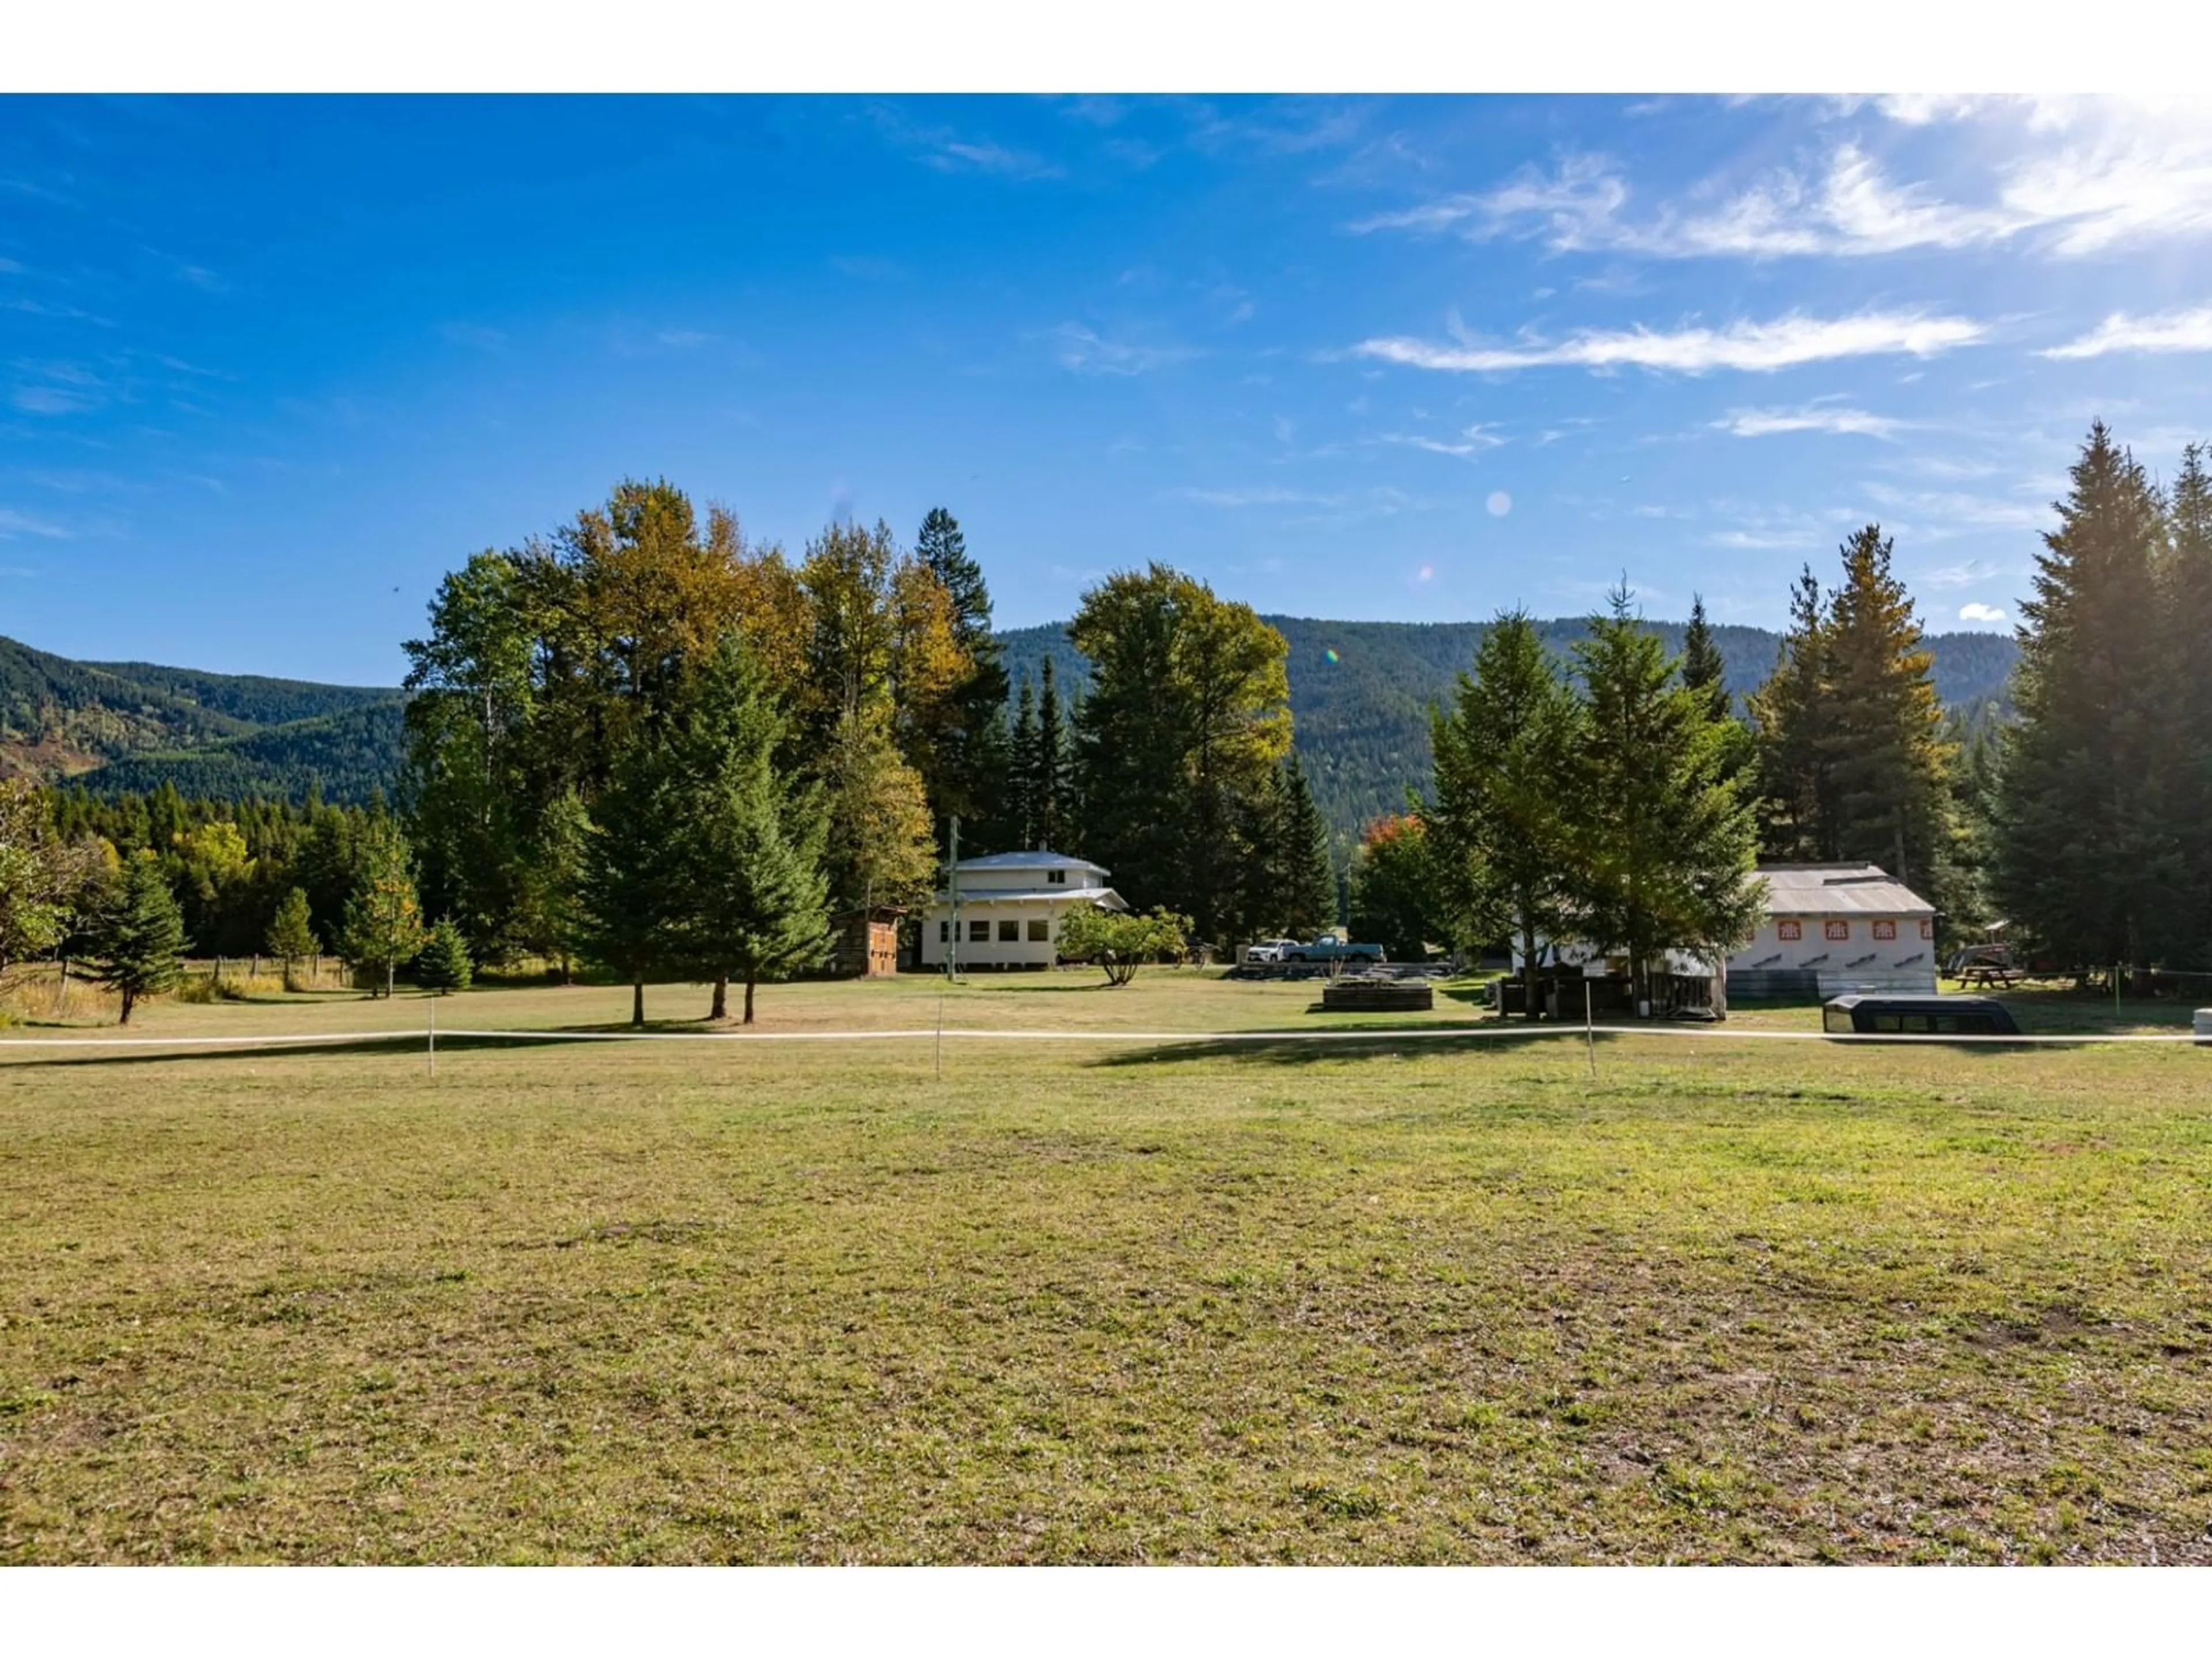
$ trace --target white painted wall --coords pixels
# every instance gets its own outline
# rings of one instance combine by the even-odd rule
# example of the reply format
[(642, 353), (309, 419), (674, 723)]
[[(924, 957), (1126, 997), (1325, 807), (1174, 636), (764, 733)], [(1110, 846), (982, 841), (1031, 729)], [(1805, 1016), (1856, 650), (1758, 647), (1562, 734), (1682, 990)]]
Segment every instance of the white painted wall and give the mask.
[[(1062, 902), (1036, 901), (1016, 902), (976, 902), (978, 896), (963, 884), (960, 922), (963, 931), (957, 958), (962, 967), (1052, 966), (1056, 960), (1061, 915), (1071, 906)], [(921, 961), (925, 967), (942, 968), (948, 947), (939, 934), (951, 918), (949, 908), (939, 904), (927, 910), (921, 922)], [(1030, 939), (1030, 922), (1042, 920), (1047, 925), (1048, 939), (1038, 941)], [(1014, 922), (1019, 937), (1010, 942), (999, 938), (1001, 922)], [(989, 939), (976, 941), (970, 934), (977, 924), (988, 926)]]
[[(1833, 995), (1853, 990), (1894, 990), (1933, 994), (1936, 988), (1936, 945), (1932, 917), (1854, 914), (1848, 916), (1774, 915), (1762, 921), (1751, 943), (1728, 960), (1730, 973), (1812, 972), (1817, 975), (1821, 995)], [(1881, 937), (1885, 924), (1891, 937)]]

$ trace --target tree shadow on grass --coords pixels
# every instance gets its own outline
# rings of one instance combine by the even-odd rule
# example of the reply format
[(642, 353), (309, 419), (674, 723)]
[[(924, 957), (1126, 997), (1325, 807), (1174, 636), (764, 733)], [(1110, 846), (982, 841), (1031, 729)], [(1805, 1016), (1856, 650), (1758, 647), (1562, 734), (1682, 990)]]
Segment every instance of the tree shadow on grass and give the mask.
[[(1340, 1060), (1373, 1060), (1437, 1055), (1460, 1056), (1518, 1051), (1529, 1042), (1582, 1037), (1579, 1029), (1540, 1024), (1528, 1030), (1493, 1024), (1464, 1030), (1411, 1023), (1395, 1026), (1371, 1025), (1323, 1040), (1300, 1036), (1200, 1039), (1105, 1053), (1088, 1063), (1103, 1068), (1127, 1068), (1199, 1060), (1231, 1060), (1272, 1066), (1301, 1066)], [(1612, 1041), (1607, 1033), (1598, 1033), (1601, 1042)]]
[[(93, 1039), (70, 1045), (82, 1053), (57, 1048), (18, 1060), (0, 1060), (0, 1072), (9, 1068), (95, 1067), (166, 1064), (187, 1060), (198, 1063), (312, 1055), (428, 1054), (429, 1047), (424, 1031), (418, 1030), (389, 1034), (364, 1034), (337, 1041), (320, 1041), (309, 1036), (240, 1036), (234, 1048), (185, 1041), (173, 1047), (150, 1038), (148, 1047), (119, 1053)], [(545, 1048), (580, 1036), (647, 1037), (671, 1032), (729, 1036), (732, 1042), (743, 1042), (743, 1027), (707, 1028), (699, 1022), (652, 1022), (641, 1030), (626, 1024), (583, 1025), (496, 1035), (439, 1034), (435, 1045), (437, 1054)]]

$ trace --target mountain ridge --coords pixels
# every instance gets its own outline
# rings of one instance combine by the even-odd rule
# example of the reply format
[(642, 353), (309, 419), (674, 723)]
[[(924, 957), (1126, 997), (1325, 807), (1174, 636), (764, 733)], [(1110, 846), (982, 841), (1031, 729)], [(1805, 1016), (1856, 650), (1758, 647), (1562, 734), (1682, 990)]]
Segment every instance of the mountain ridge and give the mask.
[[(331, 801), (357, 801), (394, 787), (404, 757), (404, 690), (215, 672), (146, 663), (75, 661), (0, 636), (0, 775), (26, 775), (101, 791), (147, 790), (167, 781), (188, 796), (304, 798), (312, 789)], [(1286, 641), (1295, 739), (1321, 811), (1342, 845), (1377, 814), (1400, 809), (1430, 772), (1427, 708), (1449, 697), (1457, 673), (1471, 667), (1486, 623), (1343, 622), (1266, 613)], [(2003, 714), (2016, 646), (2010, 635), (1959, 631), (1928, 636), (1938, 699), (1971, 720)], [(1079, 691), (1087, 675), (1060, 623), (1000, 631), (1009, 676), (1036, 678), (1048, 654), (1065, 689)], [(1731, 692), (1747, 693), (1771, 672), (1781, 639), (1774, 631), (1725, 623), (1713, 626)], [(1584, 617), (1538, 621), (1546, 641), (1564, 655), (1588, 626)], [(1671, 652), (1681, 649), (1682, 623), (1650, 622)]]

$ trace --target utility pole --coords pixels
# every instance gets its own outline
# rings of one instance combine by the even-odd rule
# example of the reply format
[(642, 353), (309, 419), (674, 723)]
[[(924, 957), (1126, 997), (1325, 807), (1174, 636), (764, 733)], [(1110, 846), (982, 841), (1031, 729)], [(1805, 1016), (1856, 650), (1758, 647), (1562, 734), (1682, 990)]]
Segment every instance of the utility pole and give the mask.
[(950, 918), (946, 963), (947, 979), (953, 982), (958, 982), (958, 951), (962, 936), (957, 870), (959, 860), (959, 817), (956, 814), (950, 818), (950, 848), (947, 867)]

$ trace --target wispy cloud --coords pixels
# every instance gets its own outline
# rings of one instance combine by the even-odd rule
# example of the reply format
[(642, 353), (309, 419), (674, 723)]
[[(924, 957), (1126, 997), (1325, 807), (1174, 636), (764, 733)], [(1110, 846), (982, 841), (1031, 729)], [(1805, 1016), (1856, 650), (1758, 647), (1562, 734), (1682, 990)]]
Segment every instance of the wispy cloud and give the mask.
[(1981, 341), (1988, 331), (1984, 325), (1969, 319), (1916, 312), (1869, 313), (1838, 319), (1817, 319), (1795, 313), (1768, 322), (1738, 321), (1719, 329), (1692, 327), (1667, 331), (1640, 327), (1625, 331), (1583, 331), (1556, 342), (1525, 336), (1512, 344), (1460, 343), (1449, 346), (1403, 337), (1366, 340), (1352, 349), (1356, 356), (1432, 370), (1492, 373), (1547, 366), (1576, 366), (1596, 370), (1632, 368), (1694, 374), (1717, 369), (1767, 372), (1808, 363), (1862, 356), (1905, 354), (1925, 357)]
[(2035, 529), (2047, 527), (2051, 519), (2047, 509), (2040, 506), (1952, 491), (1911, 491), (1878, 483), (1868, 486), (1868, 494), (1877, 502), (1927, 517), (1936, 530)]
[(43, 416), (62, 416), (88, 411), (98, 406), (100, 399), (90, 392), (58, 386), (17, 386), (9, 399), (15, 408), (25, 413)]
[(54, 304), (27, 298), (0, 299), (0, 309), (58, 320), (79, 321), (103, 328), (114, 326), (112, 320), (74, 307)]
[(1465, 458), (1506, 445), (1509, 441), (1496, 433), (1493, 423), (1480, 422), (1465, 427), (1449, 439), (1416, 434), (1382, 434), (1374, 441), (1402, 446), (1446, 455)]
[(2046, 358), (2073, 359), (2094, 357), (2116, 352), (2161, 353), (2212, 349), (2212, 306), (2137, 318), (2124, 313), (2112, 313), (2094, 330), (2067, 343), (2039, 353)]
[(1051, 331), (1056, 357), (1062, 366), (1076, 373), (1127, 376), (1137, 375), (1185, 361), (1197, 354), (1191, 348), (1169, 343), (1150, 343), (1107, 338), (1083, 325), (1069, 322)]
[(1808, 530), (1745, 531), (1718, 532), (1707, 538), (1711, 544), (1726, 548), (1751, 550), (1795, 550), (1812, 548), (1818, 539), (1816, 532)]
[(26, 536), (59, 540), (72, 539), (72, 532), (64, 526), (9, 509), (0, 508), (0, 540)]
[(915, 152), (923, 164), (941, 172), (984, 173), (1020, 180), (1062, 177), (1062, 170), (1051, 161), (1031, 152), (1004, 145), (990, 138), (964, 134), (949, 127), (915, 123), (898, 109), (888, 105), (876, 105), (869, 111), (879, 130), (892, 142)]
[(1741, 409), (1730, 410), (1723, 419), (1712, 422), (1714, 428), (1743, 438), (1804, 432), (1843, 435), (1866, 435), (1887, 440), (1912, 423), (1846, 407), (1817, 404), (1796, 409)]
[(1861, 256), (2027, 242), (2057, 257), (2082, 257), (2122, 245), (2212, 234), (2212, 106), (2186, 100), (2162, 107), (2110, 100), (2033, 101), (1923, 97), (1883, 101), (1892, 118), (1917, 125), (1996, 114), (2023, 123), (1979, 199), (1961, 201), (1924, 181), (1897, 181), (1881, 161), (1852, 138), (1833, 143), (1814, 168), (1776, 167), (1745, 184), (1715, 178), (1639, 216), (1627, 214), (1632, 192), (1620, 165), (1603, 155), (1569, 154), (1548, 169), (1528, 169), (1490, 190), (1457, 192), (1356, 222), (1349, 229), (1536, 239), (1559, 251), (1620, 250), (1658, 258)]
[(24, 273), (26, 268), (19, 262), (9, 258), (0, 258), (0, 274), (9, 275), (20, 275)]
[(1318, 494), (1283, 488), (1264, 487), (1248, 489), (1206, 489), (1186, 487), (1167, 492), (1170, 498), (1211, 507), (1231, 508), (1274, 506), (1301, 506), (1334, 507), (1342, 505), (1347, 498), (1342, 495)]

